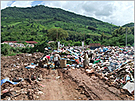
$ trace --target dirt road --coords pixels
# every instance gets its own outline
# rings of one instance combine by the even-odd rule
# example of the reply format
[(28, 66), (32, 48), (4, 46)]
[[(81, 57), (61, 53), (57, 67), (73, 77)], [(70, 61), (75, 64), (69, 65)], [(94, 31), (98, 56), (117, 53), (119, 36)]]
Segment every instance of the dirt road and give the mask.
[(65, 79), (62, 77), (62, 73), (58, 72), (58, 70), (51, 70), (50, 75), (46, 76), (45, 78), (42, 82), (42, 83), (44, 86), (43, 90), (44, 94), (42, 96), (41, 94), (40, 100), (87, 100), (87, 97), (83, 94), (79, 94), (81, 93), (77, 91), (79, 90), (75, 90), (77, 89), (77, 84), (69, 79)]
[[(119, 89), (117, 89), (114, 87), (110, 87), (107, 85), (101, 80), (97, 77), (95, 76), (91, 76), (91, 77), (87, 75), (82, 71), (80, 69), (76, 69), (74, 70), (66, 70), (68, 71), (60, 70), (51, 70), (50, 75), (46, 76), (42, 83), (44, 86), (43, 90), (44, 94), (42, 96), (41, 94), (40, 100), (133, 100), (133, 97), (130, 96), (130, 97), (125, 94), (121, 93)], [(61, 78), (58, 78), (59, 77)]]

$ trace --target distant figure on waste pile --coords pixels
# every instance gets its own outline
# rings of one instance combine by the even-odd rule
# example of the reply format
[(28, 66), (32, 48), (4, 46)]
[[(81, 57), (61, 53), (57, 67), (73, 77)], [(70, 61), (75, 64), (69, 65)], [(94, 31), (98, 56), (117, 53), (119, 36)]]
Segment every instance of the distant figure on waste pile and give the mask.
[(50, 60), (50, 54), (48, 55), (46, 55), (46, 57), (48, 60), (49, 62)]
[(88, 57), (90, 61), (90, 63), (93, 63), (94, 62), (93, 58), (93, 54), (94, 55), (92, 51), (89, 51), (88, 53)]
[(87, 68), (89, 64), (88, 60), (88, 56), (87, 52), (84, 52), (84, 61), (83, 62), (84, 68)]
[(59, 54), (55, 54), (53, 59), (55, 66), (56, 69), (56, 65), (59, 69), (60, 61), (60, 55)]
[(93, 57), (93, 52), (91, 50), (88, 54), (88, 56), (91, 60)]
[(39, 66), (43, 68), (45, 63), (46, 64), (48, 65), (48, 58), (45, 56), (43, 57), (42, 58), (39, 62)]

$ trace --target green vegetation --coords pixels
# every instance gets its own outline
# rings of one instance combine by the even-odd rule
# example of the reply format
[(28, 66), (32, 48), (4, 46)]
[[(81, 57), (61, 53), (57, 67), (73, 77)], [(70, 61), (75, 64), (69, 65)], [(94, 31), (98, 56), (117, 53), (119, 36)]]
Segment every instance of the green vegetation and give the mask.
[[(8, 7), (2, 10), (1, 11), (1, 42), (6, 41), (36, 41), (39, 43), (33, 48), (19, 50), (19, 52), (36, 52), (38, 51), (43, 52), (45, 47), (50, 46), (54, 46), (52, 47), (56, 49), (57, 43), (55, 42), (51, 44), (46, 44), (50, 41), (56, 41), (56, 39), (62, 43), (66, 46), (70, 44), (70, 46), (77, 45), (81, 45), (81, 41), (85, 40), (85, 44), (87, 45), (90, 43), (100, 43), (103, 45), (119, 45), (117, 46), (125, 45), (125, 35), (126, 31), (125, 29), (127, 25), (128, 39), (128, 43), (129, 45), (133, 45), (134, 41), (134, 23), (130, 23), (122, 26), (122, 27), (107, 23), (93, 18), (80, 15), (60, 9), (61, 8), (52, 8), (41, 5), (36, 6), (24, 8), (14, 7)], [(8, 52), (3, 54), (11, 54), (7, 51)], [(14, 50), (12, 49), (12, 47), (10, 51)], [(7, 47), (9, 46), (4, 46)]]
[[(112, 34), (112, 37), (109, 38), (109, 40), (105, 39), (103, 39), (102, 44), (107, 45), (109, 45), (114, 46), (112, 45), (121, 46), (125, 46), (126, 34), (126, 27), (120, 27), (120, 28), (115, 30)], [(133, 32), (134, 28), (133, 27), (129, 28), (131, 27), (127, 27), (127, 40), (128, 46), (134, 46), (134, 30)]]
[(57, 40), (55, 41), (65, 39), (69, 36), (68, 35), (67, 31), (66, 31), (61, 28), (52, 28), (48, 30), (48, 35), (47, 33), (48, 38), (50, 38), (52, 40)]
[(123, 27), (134, 27), (134, 23), (129, 23), (122, 26)]

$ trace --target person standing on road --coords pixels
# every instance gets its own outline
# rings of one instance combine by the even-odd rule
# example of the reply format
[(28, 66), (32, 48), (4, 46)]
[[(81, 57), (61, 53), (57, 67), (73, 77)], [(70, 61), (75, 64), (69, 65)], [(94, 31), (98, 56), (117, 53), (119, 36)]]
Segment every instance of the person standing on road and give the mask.
[(60, 61), (60, 55), (59, 54), (55, 54), (53, 59), (55, 66), (56, 69), (56, 65), (59, 69)]
[(88, 60), (88, 56), (87, 52), (84, 52), (84, 58), (83, 65), (84, 63), (84, 68), (87, 68), (89, 64)]

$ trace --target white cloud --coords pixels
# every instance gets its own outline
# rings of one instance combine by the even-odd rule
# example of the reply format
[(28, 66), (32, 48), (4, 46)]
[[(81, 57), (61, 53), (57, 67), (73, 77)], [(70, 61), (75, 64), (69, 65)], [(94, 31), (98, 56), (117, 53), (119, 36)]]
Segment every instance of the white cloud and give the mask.
[[(50, 7), (61, 8), (65, 10), (73, 12), (79, 14), (84, 15), (89, 17), (93, 17), (97, 19), (102, 20), (102, 21), (112, 23), (119, 26), (132, 22), (134, 22), (134, 1), (44, 1), (40, 4)], [(33, 2), (36, 4), (35, 1), (21, 1), (16, 1), (12, 3), (12, 1), (1, 1), (1, 7), (2, 9), (11, 5), (12, 8), (13, 6), (20, 7), (31, 7), (32, 3)]]
[(43, 1), (42, 4), (49, 7), (54, 7), (61, 8), (65, 10), (71, 11), (75, 13), (87, 16), (97, 18), (95, 19), (103, 20), (101, 21), (112, 23), (116, 25), (123, 25), (127, 23), (134, 22), (134, 1)]
[(128, 23), (132, 22), (130, 21), (134, 22), (134, 2), (132, 1), (122, 1), (124, 2), (120, 1), (117, 1), (116, 3), (116, 0), (113, 4), (115, 5), (113, 7), (115, 8), (112, 14), (113, 17), (114, 15), (113, 21), (115, 24), (122, 25)]
[(46, 5), (44, 6), (52, 7), (61, 8), (65, 10), (72, 11), (73, 12), (74, 10), (74, 12), (78, 11), (79, 7), (81, 4), (82, 3), (85, 1), (44, 1), (40, 4)]
[(11, 7), (15, 7), (13, 6), (20, 7), (31, 7), (32, 2), (35, 2), (33, 1), (15, 1), (12, 5), (11, 3)]
[(9, 6), (12, 2), (13, 1), (1, 1), (1, 9), (3, 9)]

